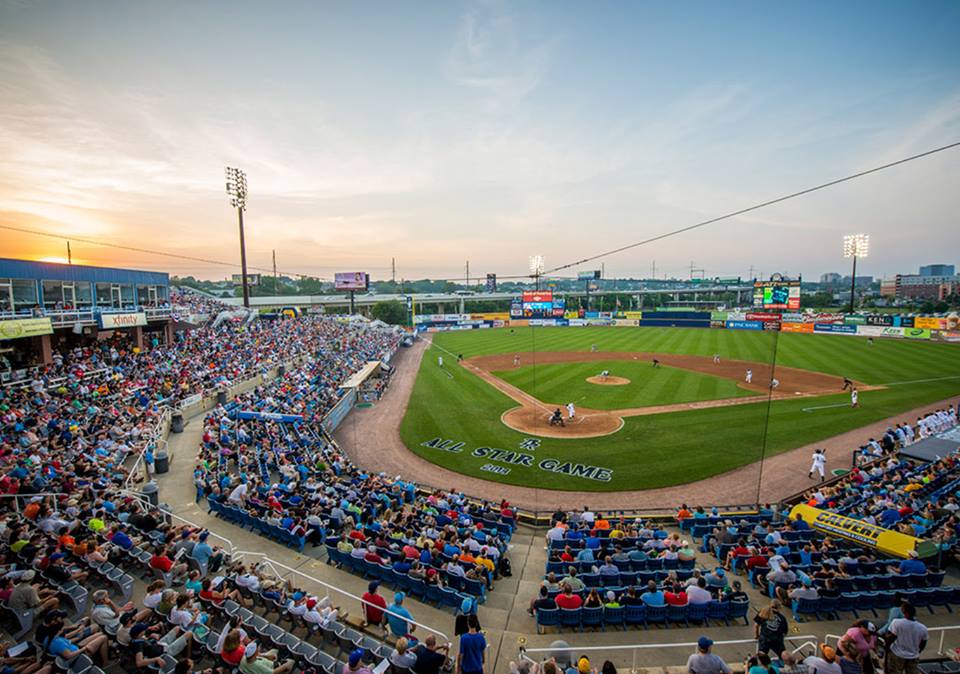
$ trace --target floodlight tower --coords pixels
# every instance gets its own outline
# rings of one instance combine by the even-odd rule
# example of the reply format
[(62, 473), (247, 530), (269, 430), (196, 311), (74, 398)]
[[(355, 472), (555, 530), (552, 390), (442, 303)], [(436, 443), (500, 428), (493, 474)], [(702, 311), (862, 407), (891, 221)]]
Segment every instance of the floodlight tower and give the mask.
[(538, 254), (539, 255), (533, 255), (529, 257), (529, 267), (531, 275), (535, 277), (535, 289), (539, 292), (540, 277), (544, 271), (544, 260), (543, 256)]
[(855, 295), (856, 271), (857, 257), (864, 258), (868, 257), (869, 249), (869, 235), (865, 234), (854, 234), (852, 235), (845, 235), (843, 241), (843, 256), (846, 258), (852, 258), (853, 262), (850, 297), (849, 313), (854, 313)]
[(249, 310), (250, 304), (246, 259), (243, 214), (247, 193), (246, 173), (238, 168), (226, 167), (225, 172), (227, 193), (230, 197), (231, 206), (237, 209), (239, 224), (239, 234), (241, 261), (243, 305)]

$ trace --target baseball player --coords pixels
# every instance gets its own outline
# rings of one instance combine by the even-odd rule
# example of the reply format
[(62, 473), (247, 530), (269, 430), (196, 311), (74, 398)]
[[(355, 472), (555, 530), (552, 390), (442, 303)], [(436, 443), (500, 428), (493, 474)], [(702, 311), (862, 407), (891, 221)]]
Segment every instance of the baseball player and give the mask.
[(812, 464), (807, 478), (812, 479), (814, 472), (818, 472), (820, 476), (821, 481), (825, 481), (825, 466), (826, 462), (825, 451), (824, 449), (817, 449), (812, 456)]
[(596, 343), (592, 343), (591, 346), (591, 351), (592, 353), (596, 353), (598, 351), (598, 347)]
[(514, 368), (515, 367), (519, 367), (520, 365), (520, 356), (519, 354), (515, 354), (513, 361)]
[(851, 407), (856, 409), (859, 405), (858, 400), (858, 390), (854, 387), (851, 391)]
[(843, 382), (842, 390), (847, 390), (853, 388), (853, 381), (846, 377), (844, 377)]
[(660, 361), (657, 359), (656, 358), (652, 359), (653, 368), (658, 368), (660, 365)]
[(747, 369), (746, 372), (745, 377), (745, 381), (748, 385), (752, 383), (752, 375), (753, 377), (752, 369)]
[(609, 376), (609, 370), (602, 370), (600, 374), (600, 378), (604, 380)]
[(575, 406), (573, 402), (568, 402), (566, 406), (568, 416), (568, 420), (573, 420), (575, 417)]
[(713, 357), (713, 362), (716, 366), (720, 364), (720, 355), (719, 353), (715, 353)]
[(774, 377), (771, 381), (770, 386), (771, 389), (777, 389), (780, 383), (778, 379)]
[(444, 366), (443, 357), (444, 356), (440, 355), (438, 357), (438, 366), (441, 368), (445, 367)]

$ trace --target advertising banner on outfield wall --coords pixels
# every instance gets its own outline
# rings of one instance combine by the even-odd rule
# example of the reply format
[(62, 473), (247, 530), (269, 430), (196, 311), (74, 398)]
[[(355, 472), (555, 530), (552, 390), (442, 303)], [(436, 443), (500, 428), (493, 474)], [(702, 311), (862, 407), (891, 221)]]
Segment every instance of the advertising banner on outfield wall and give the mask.
[(781, 324), (781, 332), (800, 333), (814, 333), (814, 323), (792, 322), (785, 322)]
[(531, 322), (527, 319), (511, 319), (510, 323), (510, 327), (528, 327)]
[(777, 313), (763, 312), (751, 312), (746, 314), (746, 320), (749, 321), (772, 322), (779, 322), (781, 319), (781, 315)]
[(929, 329), (917, 328), (902, 328), (904, 337), (911, 339), (929, 339), (933, 336)]
[(574, 327), (581, 327), (586, 325), (585, 319), (577, 318), (571, 318), (567, 320), (569, 326)]
[(897, 327), (911, 328), (915, 327), (914, 322), (914, 317), (895, 315), (894, 320), (893, 326)]
[(642, 317), (642, 312), (638, 311), (624, 311), (623, 314), (623, 318), (639, 321)]
[(891, 314), (873, 314), (866, 316), (866, 324), (873, 326), (894, 326), (894, 316)]
[(817, 530), (829, 535), (834, 535), (884, 553), (906, 558), (911, 551), (916, 551), (920, 557), (928, 557), (937, 553), (936, 545), (931, 541), (917, 538), (895, 531), (869, 524), (863, 521), (816, 508), (805, 504), (800, 504), (791, 509), (790, 520), (796, 519), (797, 514), (812, 527)]
[(747, 330), (755, 330), (759, 331), (764, 329), (764, 324), (759, 321), (733, 320), (728, 320), (726, 323), (726, 329)]
[(914, 327), (935, 330), (940, 330), (947, 329), (946, 319), (931, 317), (914, 317)]
[(844, 318), (843, 324), (849, 326), (866, 325), (866, 317), (862, 316), (854, 315), (846, 316)]
[(799, 313), (783, 313), (781, 316), (781, 320), (784, 322), (797, 323), (801, 323), (805, 322), (805, 314)]
[(476, 313), (470, 314), (470, 318), (476, 320), (487, 320), (491, 321), (500, 320), (509, 320), (510, 317), (509, 312), (490, 312), (488, 313)]
[(819, 333), (824, 333), (848, 335), (857, 335), (857, 326), (853, 325), (833, 324), (826, 324), (816, 323), (814, 326), (814, 332)]
[(739, 311), (731, 311), (727, 313), (727, 320), (740, 321), (746, 320), (746, 316), (745, 312)]
[(614, 319), (614, 327), (634, 327), (638, 326), (640, 321), (636, 319)]
[(856, 326), (856, 333), (861, 336), (876, 337), (890, 337), (903, 338), (903, 329), (890, 326), (866, 325)]
[(960, 332), (956, 331), (940, 331), (939, 336), (944, 340), (950, 342), (960, 342)]

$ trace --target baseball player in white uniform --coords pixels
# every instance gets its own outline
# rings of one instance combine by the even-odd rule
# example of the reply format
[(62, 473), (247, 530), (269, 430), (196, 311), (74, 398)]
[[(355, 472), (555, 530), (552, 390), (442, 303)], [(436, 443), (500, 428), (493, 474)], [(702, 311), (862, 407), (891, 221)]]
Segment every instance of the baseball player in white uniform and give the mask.
[(825, 481), (825, 465), (826, 463), (825, 450), (821, 449), (817, 449), (812, 456), (812, 464), (808, 474), (808, 478), (812, 479), (814, 472), (819, 473), (821, 481)]
[(520, 356), (519, 354), (515, 354), (513, 361), (514, 368), (515, 367), (519, 367), (521, 361)]
[(718, 365), (720, 362), (720, 355), (719, 353), (715, 353), (713, 357), (713, 363)]
[(778, 387), (780, 383), (778, 379), (774, 377), (771, 381), (770, 388), (773, 389), (779, 388)]
[(752, 369), (747, 369), (746, 372), (745, 378), (745, 382), (749, 384), (752, 383), (752, 378), (753, 376)]
[(567, 411), (568, 415), (568, 420), (573, 420), (575, 416), (575, 406), (573, 402), (569, 402), (566, 406)]
[(851, 407), (856, 408), (859, 406), (858, 401), (858, 392), (856, 388), (851, 389)]
[(438, 365), (441, 369), (444, 365), (443, 360), (443, 356), (441, 355), (439, 356), (438, 357)]

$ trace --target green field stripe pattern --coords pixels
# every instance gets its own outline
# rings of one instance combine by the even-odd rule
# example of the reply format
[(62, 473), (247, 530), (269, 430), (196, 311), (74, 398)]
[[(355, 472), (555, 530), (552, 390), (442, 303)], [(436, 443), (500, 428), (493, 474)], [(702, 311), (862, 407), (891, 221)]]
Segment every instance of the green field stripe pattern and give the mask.
[[(450, 367), (451, 380), (436, 365), (437, 349), (425, 355), (400, 432), (406, 447), (427, 459), (455, 471), (495, 481), (540, 488), (603, 491), (652, 488), (688, 483), (760, 460), (766, 402), (625, 418), (623, 428), (613, 435), (582, 440), (541, 438), (533, 467), (511, 465), (505, 475), (480, 469), (494, 462), (470, 454), (478, 446), (515, 451), (526, 437), (500, 423), (500, 415), (517, 403), (463, 368)], [(960, 394), (960, 379), (942, 379), (960, 372), (960, 346), (910, 340), (876, 339), (872, 345), (862, 338), (741, 331), (647, 328), (518, 328), (433, 334), (435, 344), (467, 358), (479, 355), (541, 351), (589, 351), (594, 343), (600, 351), (677, 353), (770, 363), (776, 346), (777, 364), (844, 376), (870, 384), (918, 382), (860, 393), (860, 409), (851, 409), (847, 393), (773, 402), (767, 437), (767, 456), (824, 439), (921, 406)], [(536, 464), (548, 457), (556, 460), (601, 466), (612, 470), (610, 481), (600, 481), (540, 470)], [(460, 452), (449, 452), (422, 445), (435, 438), (465, 443)], [(691, 394), (702, 400), (710, 396), (710, 385), (698, 377), (690, 378)], [(652, 404), (667, 404), (678, 392), (669, 388), (673, 373), (665, 372), (668, 379)], [(601, 396), (579, 402), (584, 408), (603, 405)], [(589, 374), (577, 371), (576, 378), (598, 373), (597, 363), (589, 363)], [(538, 369), (537, 396), (544, 400), (542, 374)], [(804, 413), (803, 407), (838, 405)], [(611, 368), (613, 374), (628, 361), (617, 361)], [(559, 368), (579, 369), (579, 364), (557, 364)], [(569, 396), (558, 394), (558, 404)], [(525, 376), (521, 367), (514, 374)]]

